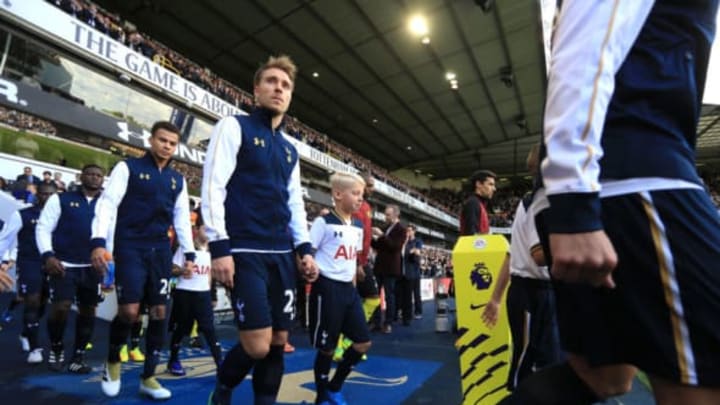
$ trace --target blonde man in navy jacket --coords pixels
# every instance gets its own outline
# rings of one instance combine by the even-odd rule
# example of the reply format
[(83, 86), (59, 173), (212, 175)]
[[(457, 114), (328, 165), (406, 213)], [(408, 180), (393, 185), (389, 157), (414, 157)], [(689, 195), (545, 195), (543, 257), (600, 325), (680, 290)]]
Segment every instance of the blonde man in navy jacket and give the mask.
[(257, 405), (274, 403), (279, 389), (284, 369), (284, 347), (295, 312), (296, 267), (294, 254), (299, 255), (304, 276), (309, 280), (317, 278), (317, 269), (312, 256), (300, 181), (300, 164), (297, 150), (284, 136), (283, 121), (292, 97), (296, 68), (288, 56), (270, 58), (254, 75), (254, 93), (257, 106), (249, 116), (241, 115), (223, 118), (215, 127), (211, 136), (203, 173), (202, 196), (202, 214), (206, 227), (212, 261), (213, 278), (232, 289), (232, 302), (239, 331), (239, 343), (229, 351), (218, 372), (218, 381), (209, 403), (230, 404), (232, 391), (253, 368), (252, 385)]

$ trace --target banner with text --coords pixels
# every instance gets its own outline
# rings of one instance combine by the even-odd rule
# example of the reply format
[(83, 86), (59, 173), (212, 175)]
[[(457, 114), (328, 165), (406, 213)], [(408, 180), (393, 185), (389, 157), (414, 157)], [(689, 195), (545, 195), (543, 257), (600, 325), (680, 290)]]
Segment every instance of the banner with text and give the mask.
[[(223, 100), (175, 73), (159, 65), (123, 44), (100, 32), (42, 0), (25, 0), (21, 1), (5, 1), (0, 3), (0, 14), (31, 26), (32, 28), (60, 41), (63, 45), (96, 61), (101, 61), (121, 71), (129, 74), (132, 78), (152, 87), (158, 88), (185, 101), (187, 106), (200, 109), (218, 118), (230, 115), (245, 114), (241, 109)], [(440, 220), (454, 227), (458, 227), (458, 220), (452, 216), (380, 181), (376, 181), (376, 191)], [(290, 136), (286, 136), (296, 147), (301, 158), (330, 171), (357, 172), (355, 168), (343, 162), (313, 148)], [(199, 164), (205, 159), (202, 155)]]

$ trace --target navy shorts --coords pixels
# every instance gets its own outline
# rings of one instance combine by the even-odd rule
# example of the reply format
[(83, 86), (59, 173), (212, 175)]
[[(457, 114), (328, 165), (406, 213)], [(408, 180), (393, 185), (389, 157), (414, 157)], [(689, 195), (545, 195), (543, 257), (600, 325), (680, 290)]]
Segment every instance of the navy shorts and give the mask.
[(166, 305), (170, 294), (170, 280), (172, 276), (172, 254), (169, 246), (140, 248), (130, 247), (116, 247), (113, 253), (115, 264), (115, 282), (118, 301), (120, 305), (143, 302), (149, 306)]
[(43, 270), (41, 260), (28, 260), (19, 258), (16, 263), (17, 283), (17, 289), (20, 296), (25, 297), (30, 295), (41, 294), (45, 285), (47, 284), (47, 276)]
[(49, 275), (49, 298), (51, 303), (67, 301), (75, 302), (78, 306), (94, 307), (103, 300), (103, 296), (101, 286), (102, 277), (92, 266), (86, 267), (65, 267), (65, 273), (63, 276)]
[(294, 253), (250, 253), (244, 252), (233, 254), (235, 266), (234, 285), (231, 296), (235, 319), (240, 330), (253, 330), (271, 327), (276, 330), (289, 330), (296, 316), (295, 304), (297, 271)]
[(613, 275), (617, 287), (612, 290), (555, 281), (561, 342), (567, 351), (584, 356), (593, 365), (630, 363), (653, 375), (685, 385), (720, 387), (720, 324), (717, 320), (720, 308), (720, 217), (703, 190), (669, 190), (638, 193), (602, 199), (602, 218), (605, 230), (618, 255), (618, 265)]
[(341, 333), (351, 340), (356, 343), (370, 342), (370, 336), (362, 305), (362, 301), (355, 286), (350, 282), (340, 282), (322, 276), (313, 284), (310, 297), (309, 310), (310, 319), (309, 328), (311, 344), (317, 349), (327, 352), (334, 350)]
[(189, 333), (192, 328), (194, 321), (197, 321), (200, 332), (212, 330), (214, 327), (214, 315), (212, 303), (211, 291), (195, 291), (175, 289), (173, 293), (170, 330), (178, 330), (184, 335)]

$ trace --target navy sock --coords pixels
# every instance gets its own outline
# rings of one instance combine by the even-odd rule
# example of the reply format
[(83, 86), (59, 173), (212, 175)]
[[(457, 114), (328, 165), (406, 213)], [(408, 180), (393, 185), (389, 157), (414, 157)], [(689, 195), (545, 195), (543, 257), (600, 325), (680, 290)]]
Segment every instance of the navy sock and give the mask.
[(255, 396), (255, 405), (270, 405), (274, 404), (280, 387), (284, 370), (284, 345), (271, 345), (267, 356), (257, 362), (253, 371), (253, 389)]
[(211, 354), (217, 367), (219, 368), (221, 363), (222, 363), (222, 350), (221, 346), (219, 342), (216, 342), (213, 344), (208, 343), (208, 344), (210, 348)]
[(237, 343), (227, 354), (218, 371), (217, 374), (218, 383), (222, 385), (223, 387), (231, 390), (242, 382), (250, 370), (255, 364), (256, 361), (249, 356), (244, 350), (241, 344)]
[(39, 308), (37, 307), (30, 306), (26, 304), (24, 308), (23, 319), (24, 323), (23, 336), (28, 339), (31, 351), (39, 347), (38, 344), (39, 318)]
[(216, 334), (213, 326), (212, 325), (208, 328), (200, 328), (200, 331), (203, 335), (210, 350), (216, 365), (220, 364), (222, 360), (222, 350), (221, 346), (217, 340)]
[(66, 323), (64, 319), (58, 320), (49, 318), (47, 323), (48, 331), (49, 336), (52, 350), (57, 353), (63, 350), (63, 336)]
[(83, 355), (85, 351), (85, 348), (91, 340), (94, 329), (95, 317), (93, 316), (84, 316), (79, 313), (76, 319), (75, 344), (75, 355)]
[[(138, 347), (142, 333), (142, 322), (143, 321), (139, 320), (133, 323), (131, 327), (130, 344), (130, 351)], [(149, 328), (149, 323), (148, 326)]]
[(151, 377), (155, 374), (155, 370), (159, 361), (159, 357), (165, 338), (165, 320), (163, 319), (155, 320), (149, 319), (146, 337), (146, 348), (144, 370), (141, 378), (145, 379)]
[(342, 361), (339, 364), (332, 379), (328, 385), (328, 389), (334, 392), (337, 392), (341, 390), (342, 385), (354, 366), (359, 362), (362, 357), (362, 353), (358, 352), (352, 346), (345, 351)]
[(110, 339), (108, 356), (107, 361), (110, 363), (116, 363), (120, 362), (119, 351), (121, 346), (127, 342), (127, 338), (130, 332), (131, 324), (123, 321), (119, 316), (116, 316), (111, 323), (110, 328)]
[(327, 399), (327, 386), (329, 382), (329, 374), (331, 367), (332, 359), (332, 355), (327, 355), (319, 351), (318, 350), (315, 360), (313, 368), (317, 394), (316, 401), (316, 405)]

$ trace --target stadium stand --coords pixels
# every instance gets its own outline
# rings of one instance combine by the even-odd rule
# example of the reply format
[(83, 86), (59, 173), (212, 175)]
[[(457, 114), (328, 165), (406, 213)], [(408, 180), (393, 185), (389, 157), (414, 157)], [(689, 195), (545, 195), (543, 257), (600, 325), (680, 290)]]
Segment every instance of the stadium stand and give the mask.
[[(209, 69), (200, 66), (143, 33), (131, 22), (121, 20), (119, 16), (104, 10), (91, 2), (83, 0), (48, 0), (48, 3), (53, 4), (69, 14), (130, 47), (168, 69), (195, 83), (226, 101), (246, 111), (251, 110), (253, 103), (253, 97), (250, 93), (219, 77)], [(311, 128), (294, 117), (290, 117), (286, 127), (289, 134), (316, 149), (328, 154), (361, 171), (369, 171), (377, 178), (388, 184), (438, 208), (452, 215), (456, 215), (457, 211), (438, 200), (431, 197), (425, 192), (414, 187), (346, 147), (334, 141), (330, 137)]]

